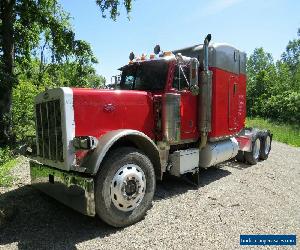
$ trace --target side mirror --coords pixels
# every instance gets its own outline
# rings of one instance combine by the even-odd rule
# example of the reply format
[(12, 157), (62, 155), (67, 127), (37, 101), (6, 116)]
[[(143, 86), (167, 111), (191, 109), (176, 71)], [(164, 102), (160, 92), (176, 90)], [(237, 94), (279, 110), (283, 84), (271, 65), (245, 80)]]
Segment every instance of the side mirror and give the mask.
[(111, 79), (111, 85), (115, 85), (116, 83), (116, 76), (112, 76)]
[(111, 79), (111, 88), (116, 89), (118, 89), (118, 85), (120, 84), (121, 79), (121, 75), (115, 75), (117, 76), (112, 76)]
[(197, 59), (196, 58), (192, 58), (190, 62), (190, 89), (193, 95), (197, 95), (199, 94), (198, 79), (198, 75), (199, 63)]

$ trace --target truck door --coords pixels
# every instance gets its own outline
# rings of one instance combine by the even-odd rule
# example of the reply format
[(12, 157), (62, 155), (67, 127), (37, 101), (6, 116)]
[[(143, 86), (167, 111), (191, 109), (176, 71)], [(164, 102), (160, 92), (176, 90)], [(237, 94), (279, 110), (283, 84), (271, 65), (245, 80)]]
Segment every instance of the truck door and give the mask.
[(197, 119), (197, 96), (193, 96), (190, 90), (188, 85), (189, 75), (189, 66), (182, 66), (182, 70), (180, 70), (179, 66), (175, 64), (175, 68), (172, 87), (181, 95), (180, 113), (181, 125), (181, 140), (193, 140), (198, 138)]
[(231, 75), (229, 80), (228, 89), (228, 124), (229, 130), (236, 130), (238, 125), (238, 83), (239, 81), (237, 76)]

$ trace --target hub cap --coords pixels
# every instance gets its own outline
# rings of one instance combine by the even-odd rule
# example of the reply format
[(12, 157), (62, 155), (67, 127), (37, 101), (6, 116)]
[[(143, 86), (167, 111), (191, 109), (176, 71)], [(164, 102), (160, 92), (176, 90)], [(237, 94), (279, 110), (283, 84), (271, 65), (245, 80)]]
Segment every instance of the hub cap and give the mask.
[(258, 159), (260, 151), (260, 140), (261, 139), (257, 138), (254, 144), (253, 153), (254, 158), (257, 159)]
[(143, 198), (145, 193), (146, 183), (145, 175), (143, 171), (142, 171), (140, 167), (134, 164), (127, 164), (120, 168), (116, 173), (112, 180), (110, 189), (111, 199), (116, 208), (122, 211), (130, 211), (135, 209), (139, 205)]
[(267, 156), (270, 150), (271, 142), (271, 140), (270, 136), (267, 136), (265, 140), (265, 153)]

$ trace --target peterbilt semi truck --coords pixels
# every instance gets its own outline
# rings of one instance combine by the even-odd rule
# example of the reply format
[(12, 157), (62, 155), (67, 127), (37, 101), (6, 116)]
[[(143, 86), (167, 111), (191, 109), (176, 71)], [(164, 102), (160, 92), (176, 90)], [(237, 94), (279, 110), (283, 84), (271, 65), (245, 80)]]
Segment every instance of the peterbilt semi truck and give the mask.
[(196, 182), (201, 178), (201, 169), (205, 169), (231, 159), (254, 165), (260, 160), (267, 159), (271, 149), (272, 134), (268, 131), (245, 127), (246, 107), (246, 54), (232, 46), (226, 44), (210, 43), (210, 33), (201, 44), (174, 51), (161, 51), (159, 45), (154, 48), (155, 55), (137, 57), (131, 52), (129, 63), (121, 68), (121, 78), (115, 89), (58, 88), (46, 90), (35, 98), (36, 130), (36, 154), (30, 162), (31, 181), (32, 185), (61, 202), (86, 215), (99, 217), (105, 222), (115, 227), (124, 227), (141, 220), (151, 206), (155, 190), (157, 180), (163, 181), (164, 175), (187, 176)]

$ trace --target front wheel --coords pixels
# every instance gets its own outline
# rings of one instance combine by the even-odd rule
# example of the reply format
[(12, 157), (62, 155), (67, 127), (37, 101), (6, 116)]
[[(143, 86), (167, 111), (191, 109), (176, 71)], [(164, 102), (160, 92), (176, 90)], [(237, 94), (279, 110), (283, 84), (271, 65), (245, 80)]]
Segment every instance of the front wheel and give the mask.
[(96, 179), (95, 196), (95, 202), (97, 215), (105, 222), (115, 227), (124, 227), (135, 223), (142, 219), (151, 205), (153, 199), (155, 188), (155, 175), (153, 166), (149, 158), (140, 151), (134, 148), (119, 148), (110, 153), (109, 154), (100, 169)]

